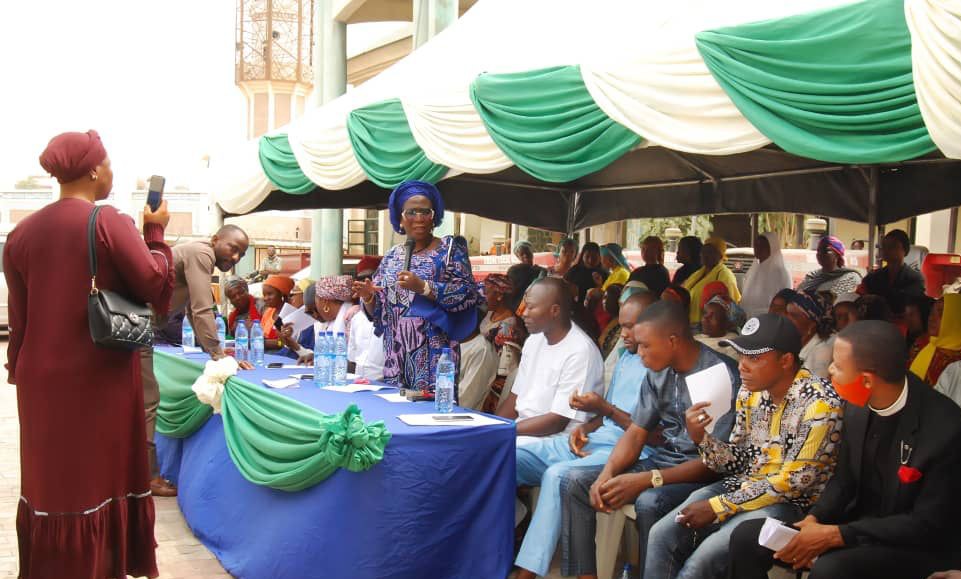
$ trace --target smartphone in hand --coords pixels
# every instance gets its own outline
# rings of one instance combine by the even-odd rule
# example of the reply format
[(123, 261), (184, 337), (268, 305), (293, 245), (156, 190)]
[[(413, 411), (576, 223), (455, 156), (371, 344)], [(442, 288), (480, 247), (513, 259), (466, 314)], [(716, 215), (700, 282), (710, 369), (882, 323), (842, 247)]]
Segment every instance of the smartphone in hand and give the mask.
[(162, 201), (164, 187), (165, 185), (165, 177), (154, 175), (149, 179), (147, 203), (153, 212), (157, 211)]

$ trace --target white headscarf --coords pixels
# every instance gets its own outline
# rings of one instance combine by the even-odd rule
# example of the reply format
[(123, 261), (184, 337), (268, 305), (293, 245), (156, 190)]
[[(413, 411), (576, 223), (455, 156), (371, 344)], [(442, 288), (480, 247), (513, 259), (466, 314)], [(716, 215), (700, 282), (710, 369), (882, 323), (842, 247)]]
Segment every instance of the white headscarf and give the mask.
[(771, 300), (780, 290), (793, 287), (792, 280), (785, 266), (778, 235), (774, 231), (761, 234), (767, 239), (770, 246), (770, 256), (763, 263), (755, 259), (745, 278), (744, 287), (740, 304), (750, 318), (768, 311)]

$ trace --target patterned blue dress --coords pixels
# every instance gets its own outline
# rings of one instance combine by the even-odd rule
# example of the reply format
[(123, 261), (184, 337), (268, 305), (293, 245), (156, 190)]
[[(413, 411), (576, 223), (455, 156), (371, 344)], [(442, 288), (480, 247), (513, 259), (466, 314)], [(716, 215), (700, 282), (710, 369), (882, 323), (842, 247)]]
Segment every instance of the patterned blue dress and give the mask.
[[(374, 285), (385, 289), (376, 294), (373, 312), (370, 317), (374, 324), (375, 334), (382, 337), (385, 350), (384, 381), (410, 388), (433, 391), (435, 370), (442, 348), (451, 347), (455, 368), (459, 367), (459, 344), (451, 339), (441, 328), (422, 317), (408, 315), (415, 296), (414, 292), (397, 287), (397, 276), (404, 268), (406, 250), (403, 245), (396, 245), (386, 254), (373, 278)], [(416, 253), (412, 257), (410, 270), (424, 280), (431, 282), (434, 288), (435, 304), (448, 313), (464, 312), (478, 305), (481, 299), (472, 273), (466, 244), (462, 238), (445, 236), (437, 248)]]

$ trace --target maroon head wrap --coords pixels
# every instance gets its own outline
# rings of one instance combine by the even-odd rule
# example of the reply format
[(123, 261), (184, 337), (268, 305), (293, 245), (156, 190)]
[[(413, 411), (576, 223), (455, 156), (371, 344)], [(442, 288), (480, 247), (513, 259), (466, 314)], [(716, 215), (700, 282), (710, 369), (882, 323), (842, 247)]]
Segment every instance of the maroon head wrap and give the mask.
[(62, 184), (74, 181), (82, 177), (102, 163), (107, 156), (106, 151), (97, 132), (91, 129), (85, 133), (73, 132), (63, 133), (51, 139), (39, 160), (42, 167)]

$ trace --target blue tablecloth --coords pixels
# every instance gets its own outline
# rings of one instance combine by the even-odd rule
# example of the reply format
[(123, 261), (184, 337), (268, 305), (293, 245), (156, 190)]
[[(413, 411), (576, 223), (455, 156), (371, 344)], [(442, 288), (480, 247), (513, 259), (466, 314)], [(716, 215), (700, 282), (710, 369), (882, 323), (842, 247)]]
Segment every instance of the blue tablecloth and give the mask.
[[(252, 484), (242, 477), (229, 457), (220, 416), (215, 414), (198, 432), (183, 440), (156, 435), (161, 472), (179, 485), (178, 503), (190, 527), (230, 573), (242, 579), (372, 578), (384, 579), (505, 578), (512, 566), (515, 481), (515, 430), (512, 424), (472, 428), (446, 427), (409, 427), (395, 417), (399, 414), (433, 412), (433, 403), (390, 403), (370, 393), (345, 394), (321, 390), (304, 380), (299, 388), (276, 391), (324, 412), (336, 414), (353, 402), (361, 408), (365, 421), (384, 420), (393, 436), (386, 448), (384, 460), (367, 472), (355, 473), (341, 470), (316, 486), (294, 494)], [(241, 378), (260, 385), (263, 378), (282, 378), (298, 371), (289, 369), (260, 369), (241, 373)], [(180, 353), (172, 348), (157, 348), (168, 353)]]

